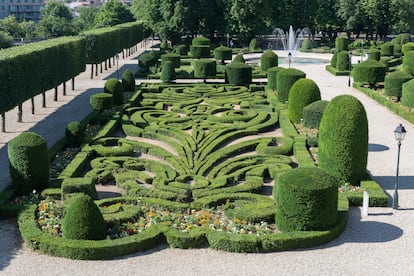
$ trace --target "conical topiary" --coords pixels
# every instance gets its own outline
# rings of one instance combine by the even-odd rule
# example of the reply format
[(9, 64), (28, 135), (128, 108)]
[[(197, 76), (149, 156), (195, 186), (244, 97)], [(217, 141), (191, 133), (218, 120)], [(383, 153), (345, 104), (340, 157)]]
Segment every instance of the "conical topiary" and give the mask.
[(67, 239), (84, 240), (101, 240), (106, 238), (107, 227), (101, 212), (90, 196), (83, 194), (77, 196), (72, 201), (65, 214), (62, 224), (62, 236)]
[(288, 111), (289, 119), (293, 122), (298, 123), (303, 117), (303, 108), (311, 103), (316, 101), (321, 100), (320, 90), (316, 83), (310, 79), (303, 78), (296, 81), (292, 86), (289, 92), (288, 105)]

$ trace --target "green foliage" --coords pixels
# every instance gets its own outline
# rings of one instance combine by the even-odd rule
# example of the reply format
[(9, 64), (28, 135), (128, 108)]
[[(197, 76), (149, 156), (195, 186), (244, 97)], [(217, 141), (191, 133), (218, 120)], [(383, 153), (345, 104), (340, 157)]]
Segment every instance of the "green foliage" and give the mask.
[(169, 51), (170, 48), (167, 40), (162, 40), (160, 46), (160, 52), (163, 53)]
[(324, 111), (329, 102), (324, 100), (319, 100), (321, 101), (316, 101), (308, 105), (303, 108), (303, 122), (305, 127), (310, 128), (319, 128), (320, 121), (322, 117)]
[(402, 104), (411, 108), (414, 108), (414, 80), (410, 80), (402, 85), (402, 97), (401, 102)]
[(210, 47), (211, 45), (211, 43), (210, 39), (207, 38), (203, 36), (198, 36), (200, 37), (195, 37), (192, 41), (192, 45), (195, 46), (208, 46)]
[(391, 42), (385, 42), (385, 43), (381, 45), (380, 55), (384, 57), (387, 56), (393, 56), (394, 50), (394, 44)]
[(77, 195), (76, 198), (72, 199), (69, 207), (67, 208), (65, 216), (62, 222), (62, 234), (64, 238), (76, 240), (101, 240), (106, 238), (106, 232), (107, 230), (106, 223), (97, 205), (93, 201), (89, 195)]
[(40, 192), (49, 185), (49, 163), (47, 149), (47, 143), (44, 138), (33, 132), (24, 132), (8, 142), (8, 152), (9, 166), (12, 183), (16, 188), (18, 194), (28, 194), (35, 190)]
[(401, 33), (399, 34), (395, 37), (394, 42), (396, 44), (402, 45), (407, 43), (410, 42), (411, 42), (411, 34), (407, 33)]
[(277, 87), (277, 74), (281, 71), (285, 69), (284, 67), (280, 67), (276, 66), (277, 67), (272, 67), (267, 70), (267, 87), (275, 91)]
[(95, 179), (91, 177), (81, 177), (77, 178), (67, 178), (62, 181), (61, 190), (63, 200), (67, 198), (71, 195), (69, 194), (80, 193), (85, 193), (83, 194), (88, 195), (93, 199), (97, 199), (98, 197), (95, 185)]
[(199, 59), (194, 62), (194, 77), (198, 78), (202, 78), (204, 79), (210, 77), (215, 77), (216, 75), (216, 63), (214, 60), (204, 59)]
[(65, 131), (65, 135), (66, 145), (70, 147), (78, 147), (83, 143), (85, 134), (84, 132), (84, 128), (80, 122), (76, 121), (71, 121), (67, 126)]
[(232, 63), (226, 65), (226, 69), (225, 73), (226, 77), (226, 82), (233, 85), (247, 85), (251, 83), (252, 81), (252, 68), (250, 65), (243, 63)]
[(350, 69), (350, 59), (348, 53), (348, 51), (341, 51), (337, 53), (336, 69), (340, 71), (349, 71)]
[(397, 71), (389, 73), (385, 76), (384, 87), (385, 91), (385, 95), (390, 96), (394, 96), (398, 98), (399, 99), (402, 95), (402, 85), (413, 78), (412, 76), (402, 71)]
[(7, 33), (0, 31), (0, 49), (12, 47), (13, 45), (13, 38)]
[(414, 50), (410, 50), (412, 51), (405, 52), (403, 59), (402, 68), (402, 70), (409, 74), (413, 75), (414, 73)]
[(300, 49), (303, 51), (308, 51), (312, 50), (313, 46), (312, 48), (312, 42), (310, 38), (305, 38), (303, 41)]
[(290, 68), (281, 71), (277, 73), (277, 89), (278, 98), (280, 102), (285, 103), (289, 98), (289, 93), (290, 89), (295, 82), (301, 78), (306, 78), (306, 74), (302, 71), (294, 68)]
[(342, 95), (336, 97), (330, 101), (325, 110), (322, 117), (319, 128), (319, 149), (318, 153), (319, 167), (341, 180), (354, 185), (358, 185), (361, 180), (365, 178), (368, 152), (368, 125), (366, 113), (364, 107), (355, 97), (348, 95)]
[(192, 58), (198, 59), (202, 58), (206, 58), (210, 57), (210, 46), (206, 45), (191, 45), (190, 48), (190, 53)]
[(253, 52), (254, 51), (258, 48), (257, 44), (257, 40), (258, 39), (254, 38), (250, 41), (249, 46), (249, 51)]
[(379, 50), (377, 49), (370, 49), (368, 53), (369, 53), (369, 60), (373, 60), (378, 61), (380, 60), (381, 54)]
[(112, 108), (113, 104), (113, 95), (108, 93), (97, 93), (95, 94), (90, 96), (90, 105), (91, 105), (93, 109), (100, 110), (108, 109)]
[(179, 45), (178, 45), (174, 48), (173, 53), (177, 54), (181, 56), (186, 56), (188, 53), (188, 47), (186, 45), (182, 44), (181, 44)]
[(260, 67), (262, 71), (266, 72), (269, 68), (278, 66), (278, 56), (271, 50), (266, 50), (261, 56)]
[(135, 82), (135, 78), (132, 72), (128, 69), (127, 69), (123, 72), (122, 77), (122, 81), (123, 91), (132, 92), (134, 92), (136, 83)]
[(406, 52), (413, 51), (414, 49), (414, 42), (409, 42), (402, 45), (402, 53), (405, 55)]
[(284, 232), (299, 231), (326, 230), (334, 226), (337, 220), (338, 192), (338, 180), (334, 177), (323, 170), (318, 168), (298, 168), (280, 175), (277, 179), (275, 186), (276, 191), (275, 194), (277, 204), (276, 223), (279, 229)]
[(126, 5), (116, 0), (109, 0), (104, 3), (97, 13), (95, 17), (94, 22), (95, 28), (99, 28), (118, 25), (123, 23), (130, 22), (134, 21), (134, 17)]
[(348, 44), (349, 46), (349, 39), (347, 37), (341, 36), (342, 37), (338, 37), (335, 41), (335, 46), (336, 52), (347, 51), (349, 50)]
[(337, 64), (337, 60), (338, 52), (335, 52), (332, 57), (331, 60), (331, 66), (335, 68), (336, 68)]
[(289, 92), (288, 105), (289, 118), (292, 122), (297, 123), (303, 118), (303, 108), (311, 103), (316, 101), (321, 100), (320, 90), (316, 83), (310, 79), (303, 78), (296, 81), (292, 86)]
[(38, 23), (37, 30), (41, 36), (46, 37), (55, 37), (72, 35), (77, 34), (72, 20), (73, 19), (72, 14), (69, 8), (65, 6), (63, 2), (55, 0), (51, 0), (46, 3), (45, 6), (41, 11), (41, 15), (40, 19)]
[(161, 75), (161, 80), (168, 83), (171, 82), (176, 79), (176, 75), (174, 67), (174, 64), (170, 61), (166, 61), (163, 66), (162, 68)]
[(164, 54), (162, 55), (161, 56), (161, 66), (163, 66), (166, 61), (171, 61), (173, 65), (174, 68), (179, 68), (181, 66), (180, 62), (180, 55), (176, 54)]
[(123, 94), (124, 90), (124, 88), (121, 82), (114, 78), (113, 78), (106, 80), (104, 87), (104, 93), (108, 93), (112, 95), (113, 104), (115, 105), (119, 105), (123, 104), (124, 98)]
[(145, 72), (149, 73), (151, 65), (152, 66), (155, 66), (158, 62), (158, 61), (157, 57), (152, 54), (148, 53), (140, 55), (138, 59), (140, 68), (143, 68)]
[(225, 46), (221, 46), (214, 49), (214, 58), (219, 61), (221, 61), (222, 64), (224, 64), (225, 60), (231, 60), (232, 58), (232, 49)]
[(352, 72), (354, 79), (355, 82), (367, 83), (371, 85), (374, 85), (375, 83), (384, 81), (385, 76), (387, 69), (386, 65), (380, 62), (373, 60), (370, 59), (363, 62), (354, 65)]
[(238, 54), (233, 58), (232, 63), (245, 63), (245, 58), (244, 60), (243, 54)]

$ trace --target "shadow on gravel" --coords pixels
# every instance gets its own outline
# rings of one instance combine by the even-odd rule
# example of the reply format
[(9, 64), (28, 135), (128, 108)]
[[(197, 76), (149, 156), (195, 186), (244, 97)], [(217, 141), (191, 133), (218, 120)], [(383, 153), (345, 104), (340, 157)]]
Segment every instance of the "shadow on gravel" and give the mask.
[(0, 220), (0, 243), (1, 247), (0, 252), (0, 274), (3, 269), (9, 265), (11, 261), (17, 253), (22, 247), (22, 240), (18, 229), (17, 224), (15, 219), (8, 219), (6, 220)]
[(385, 151), (389, 150), (389, 147), (384, 145), (378, 144), (369, 144), (368, 147), (368, 151), (371, 152), (376, 152)]
[[(396, 176), (372, 176), (374, 180), (378, 182), (381, 186), (383, 189), (387, 190), (394, 189), (396, 178)], [(409, 190), (414, 189), (414, 184), (413, 186), (414, 180), (414, 176), (399, 176), (399, 184), (398, 189), (407, 190)]]

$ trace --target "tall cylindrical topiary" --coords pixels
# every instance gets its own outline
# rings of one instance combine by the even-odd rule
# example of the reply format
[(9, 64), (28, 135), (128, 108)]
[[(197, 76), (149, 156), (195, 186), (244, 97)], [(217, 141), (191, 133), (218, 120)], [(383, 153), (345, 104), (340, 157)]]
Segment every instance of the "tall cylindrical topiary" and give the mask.
[(210, 46), (202, 45), (191, 45), (190, 48), (190, 53), (192, 58), (198, 59), (202, 58), (206, 58), (210, 57)]
[(231, 60), (232, 58), (232, 49), (228, 47), (224, 46), (221, 46), (214, 49), (214, 59), (220, 61), (223, 65), (225, 62), (225, 60)]
[(106, 238), (107, 227), (104, 219), (97, 205), (93, 201), (89, 195), (82, 194), (84, 195), (77, 195), (72, 201), (66, 212), (65, 216), (62, 222), (62, 236), (67, 239), (80, 240), (101, 240)]
[(232, 63), (226, 65), (225, 74), (226, 80), (229, 84), (236, 85), (247, 85), (251, 83), (252, 79), (252, 68), (250, 65), (242, 63)]
[(176, 77), (174, 66), (172, 62), (170, 61), (166, 61), (163, 66), (162, 68), (161, 75), (161, 81), (169, 83), (177, 78)]
[(387, 75), (386, 75), (384, 83), (385, 95), (389, 96), (393, 96), (398, 98), (398, 100), (401, 98), (402, 94), (402, 85), (413, 78), (411, 75), (406, 73), (402, 71), (394, 71)]
[(8, 142), (8, 152), (9, 166), (12, 183), (17, 189), (18, 194), (30, 194), (34, 189), (40, 192), (49, 185), (49, 167), (47, 143), (45, 139), (36, 133), (30, 132), (24, 132)]
[(368, 123), (366, 113), (364, 107), (358, 99), (349, 95), (340, 95), (331, 100), (324, 111), (319, 128), (319, 148), (318, 155), (319, 167), (338, 178), (348, 183), (359, 186), (360, 180), (366, 177), (366, 171), (368, 152)]
[(343, 37), (338, 37), (335, 41), (335, 48), (337, 52), (344, 51), (348, 51), (349, 49), (349, 39), (347, 37), (341, 36)]
[(296, 81), (292, 86), (289, 92), (288, 103), (288, 114), (289, 118), (292, 122), (297, 123), (303, 118), (303, 108), (313, 102), (320, 100), (321, 98), (319, 87), (317, 85), (314, 81), (310, 79), (303, 78)]
[(338, 52), (335, 52), (332, 57), (331, 60), (331, 66), (335, 68), (336, 68), (337, 64), (337, 60)]
[(354, 65), (352, 72), (354, 79), (355, 82), (366, 83), (373, 85), (384, 80), (387, 69), (386, 65), (380, 62), (373, 60), (367, 60), (365, 61)]
[(413, 75), (414, 73), (414, 50), (410, 51), (405, 52), (403, 59), (402, 68), (403, 71), (409, 74)]
[(323, 170), (318, 168), (298, 168), (280, 175), (277, 179), (275, 187), (275, 193), (277, 208), (275, 219), (277, 227), (283, 232), (326, 230), (334, 226), (337, 220), (338, 190), (338, 180), (334, 177)]
[(216, 63), (214, 60), (206, 59), (202, 59), (194, 61), (194, 77), (198, 78), (202, 78), (205, 79), (211, 77), (215, 77), (216, 75)]
[(126, 91), (132, 92), (135, 91), (135, 84), (136, 86), (135, 78), (131, 71), (128, 69), (127, 69), (123, 72), (122, 77), (122, 82), (123, 90)]
[(375, 48), (376, 49), (370, 49), (368, 53), (369, 53), (369, 60), (373, 60), (378, 61), (380, 60), (381, 55), (379, 50)]
[(320, 100), (312, 103), (308, 105), (303, 108), (303, 122), (305, 127), (310, 128), (319, 128), (320, 121), (322, 117), (324, 111), (329, 102), (325, 100)]
[(97, 93), (95, 94), (90, 96), (90, 104), (92, 107), (94, 109), (102, 111), (103, 110), (112, 108), (113, 104), (113, 95), (108, 93)]
[(76, 121), (71, 121), (67, 126), (65, 131), (65, 135), (66, 145), (70, 147), (79, 147), (83, 142), (85, 133), (84, 128), (80, 122)]
[(394, 52), (394, 44), (391, 42), (385, 42), (385, 43), (381, 45), (380, 55), (383, 56), (392, 56)]
[(278, 56), (271, 50), (266, 50), (261, 56), (260, 66), (262, 71), (266, 72), (269, 68), (273, 67), (278, 66)]
[(278, 100), (284, 104), (287, 100), (288, 102), (290, 88), (296, 81), (302, 78), (306, 78), (306, 74), (302, 71), (297, 69), (291, 68), (280, 71), (280, 72), (277, 73), (277, 88)]
[(346, 71), (350, 70), (350, 60), (349, 56), (348, 51), (342, 51), (337, 53), (336, 69), (339, 71)]
[(162, 55), (161, 56), (161, 65), (163, 66), (166, 61), (171, 61), (174, 67), (175, 68), (179, 68), (181, 64), (180, 63), (180, 55), (176, 54), (164, 54)]
[(108, 93), (113, 95), (113, 104), (115, 105), (119, 105), (123, 104), (124, 97), (123, 95), (124, 89), (123, 91), (123, 86), (121, 82), (114, 78), (110, 78), (112, 79), (108, 79), (105, 83), (104, 89), (104, 93)]
[(277, 88), (277, 74), (281, 71), (286, 69), (284, 67), (280, 67), (276, 66), (277, 67), (272, 67), (267, 70), (267, 87), (268, 87), (273, 90), (276, 90)]
[(312, 42), (310, 38), (305, 38), (302, 43), (301, 47), (300, 48), (301, 51), (306, 52), (311, 52), (312, 50)]
[(402, 104), (411, 108), (414, 108), (414, 79), (411, 80), (407, 82), (402, 85), (402, 97), (401, 102)]

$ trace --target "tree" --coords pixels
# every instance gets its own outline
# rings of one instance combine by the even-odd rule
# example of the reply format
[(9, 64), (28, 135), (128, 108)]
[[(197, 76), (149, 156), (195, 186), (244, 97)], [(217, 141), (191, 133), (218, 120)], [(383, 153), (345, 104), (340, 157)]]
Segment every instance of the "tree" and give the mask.
[(0, 20), (0, 30), (8, 34), (13, 37), (23, 37), (24, 35), (24, 33), (21, 27), (17, 21), (16, 22), (16, 18), (14, 15), (10, 15)]
[(75, 23), (77, 27), (80, 31), (89, 30), (93, 28), (94, 26), (96, 14), (98, 13), (98, 8), (94, 6), (89, 6), (91, 7), (80, 7), (77, 9), (79, 13), (79, 17), (76, 19)]
[(414, 4), (412, 0), (392, 0), (391, 2), (390, 13), (396, 17), (392, 24), (391, 31), (398, 33), (403, 33), (405, 32), (410, 33), (414, 33), (414, 21), (411, 19), (414, 18)]
[(373, 29), (382, 41), (383, 37), (388, 34), (395, 19), (395, 18), (391, 12), (392, 11), (390, 1), (388, 0), (360, 0), (362, 8), (368, 19), (368, 23), (373, 27)]
[(0, 49), (5, 48), (12, 47), (13, 45), (13, 40), (11, 36), (7, 33), (2, 31), (0, 31)]
[(104, 27), (117, 25), (122, 23), (131, 22), (135, 20), (133, 15), (127, 6), (120, 2), (116, 0), (110, 0), (104, 4), (99, 10), (96, 15), (94, 21), (94, 25), (96, 28), (100, 28)]
[(337, 14), (341, 21), (342, 28), (348, 32), (356, 32), (357, 34), (364, 30), (368, 32), (372, 32), (372, 27), (367, 21), (367, 17), (363, 9), (361, 4), (361, 0), (339, 0)]
[(48, 37), (56, 37), (68, 35), (73, 35), (77, 33), (73, 23), (73, 18), (71, 12), (68, 7), (61, 2), (57, 0), (51, 0), (46, 3), (45, 7), (41, 11), (41, 17), (38, 24), (37, 31), (41, 36)]

